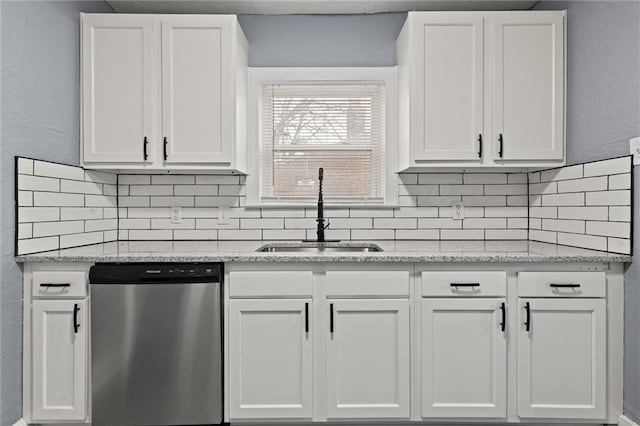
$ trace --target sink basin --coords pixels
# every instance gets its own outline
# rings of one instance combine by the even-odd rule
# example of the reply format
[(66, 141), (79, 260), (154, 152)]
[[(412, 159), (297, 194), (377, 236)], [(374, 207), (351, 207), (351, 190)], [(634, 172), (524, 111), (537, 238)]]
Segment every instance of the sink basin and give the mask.
[(264, 245), (256, 250), (258, 252), (283, 253), (341, 253), (364, 252), (379, 252), (383, 251), (380, 247), (374, 244), (350, 243), (324, 243), (311, 242), (307, 243), (273, 243)]

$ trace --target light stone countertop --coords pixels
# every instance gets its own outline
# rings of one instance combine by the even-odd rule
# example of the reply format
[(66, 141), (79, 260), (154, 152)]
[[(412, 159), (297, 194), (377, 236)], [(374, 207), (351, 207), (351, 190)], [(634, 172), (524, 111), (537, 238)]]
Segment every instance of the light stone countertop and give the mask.
[[(286, 242), (264, 241), (145, 241), (113, 242), (27, 255), (16, 256), (16, 261), (21, 263), (38, 262), (80, 262), (84, 263), (107, 262), (404, 262), (408, 263), (431, 262), (587, 262), (631, 262), (631, 256), (523, 240), (510, 241), (368, 241), (360, 243), (377, 244), (385, 251), (379, 252), (337, 252), (259, 253), (255, 250), (266, 244), (282, 244)], [(354, 244), (345, 241), (344, 245)]]

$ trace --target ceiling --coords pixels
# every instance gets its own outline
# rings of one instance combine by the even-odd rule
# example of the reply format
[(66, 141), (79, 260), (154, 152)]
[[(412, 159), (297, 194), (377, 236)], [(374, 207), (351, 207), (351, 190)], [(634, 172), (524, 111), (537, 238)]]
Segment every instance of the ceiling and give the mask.
[(538, 0), (107, 0), (108, 4), (118, 13), (177, 13), (210, 14), (220, 13), (229, 14), (346, 14), (361, 13), (402, 12), (412, 10), (515, 10), (530, 9)]

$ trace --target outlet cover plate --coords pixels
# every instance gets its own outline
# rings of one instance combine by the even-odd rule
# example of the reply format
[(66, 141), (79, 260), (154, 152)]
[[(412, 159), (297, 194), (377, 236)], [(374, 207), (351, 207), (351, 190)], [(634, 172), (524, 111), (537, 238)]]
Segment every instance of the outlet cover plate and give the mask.
[(462, 201), (459, 201), (452, 203), (452, 219), (455, 220), (460, 220), (464, 219), (464, 206)]
[(640, 164), (640, 137), (636, 137), (629, 140), (630, 148), (630, 154), (633, 155), (633, 164), (636, 165)]
[(182, 222), (182, 207), (178, 206), (175, 206), (170, 208), (171, 212), (170, 213), (170, 222), (173, 224), (181, 224)]

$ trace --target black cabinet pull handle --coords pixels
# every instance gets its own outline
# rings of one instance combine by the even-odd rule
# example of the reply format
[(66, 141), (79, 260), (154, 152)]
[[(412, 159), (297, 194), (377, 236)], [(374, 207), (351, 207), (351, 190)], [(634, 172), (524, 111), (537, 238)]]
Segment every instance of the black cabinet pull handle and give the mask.
[(450, 283), (450, 286), (453, 287), (479, 287), (480, 285), (480, 283)]
[(78, 322), (78, 313), (80, 309), (78, 304), (76, 302), (74, 305), (74, 318), (73, 316), (74, 333), (77, 334), (79, 329), (80, 325)]
[(70, 283), (42, 283), (41, 282), (40, 287), (51, 288), (55, 288), (70, 287)]
[(530, 331), (531, 321), (531, 316), (530, 303), (528, 302), (525, 303), (526, 319), (524, 325), (525, 325), (525, 329), (528, 333)]
[(164, 152), (164, 160), (167, 160), (168, 158), (168, 150), (167, 152), (168, 142), (167, 137), (164, 137), (163, 142), (164, 140), (163, 154)]
[(579, 284), (560, 284), (552, 283), (548, 285), (552, 288), (579, 288), (582, 286)]
[(332, 302), (330, 305), (330, 333), (333, 333), (334, 331), (334, 306)]
[(500, 306), (501, 313), (502, 317), (502, 320), (500, 324), (501, 330), (503, 332), (505, 332), (506, 324), (506, 306), (504, 302), (502, 302)]
[(148, 158), (148, 139), (145, 135), (143, 142), (143, 155), (145, 162)]
[(305, 303), (305, 333), (309, 333), (309, 302)]
[(498, 137), (499, 143), (499, 151), (498, 153), (500, 158), (503, 158), (503, 135), (501, 132)]
[(482, 134), (479, 134), (478, 137), (478, 157), (481, 158), (482, 158)]

